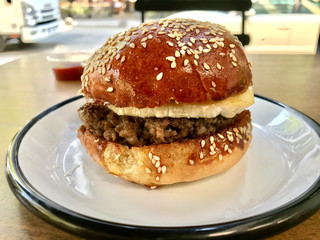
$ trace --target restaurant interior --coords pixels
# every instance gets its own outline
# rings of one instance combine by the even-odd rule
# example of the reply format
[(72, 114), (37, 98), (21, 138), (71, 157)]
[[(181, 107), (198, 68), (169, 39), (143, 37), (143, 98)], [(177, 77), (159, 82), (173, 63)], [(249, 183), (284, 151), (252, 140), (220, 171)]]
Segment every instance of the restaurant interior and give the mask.
[[(66, 0), (54, 1), (16, 0), (6, 1), (0, 0), (0, 129), (1, 133), (0, 144), (1, 167), (0, 176), (0, 239), (236, 239), (261, 239), (282, 240), (295, 239), (318, 240), (320, 232), (320, 0), (254, 0), (250, 1), (214, 0), (157, 0)], [(250, 108), (252, 113), (253, 139), (244, 160), (227, 172), (188, 185), (166, 186), (151, 191), (109, 176), (92, 161), (81, 147), (75, 131), (79, 125), (77, 109), (84, 101), (79, 92), (83, 70), (90, 56), (113, 35), (137, 26), (143, 22), (156, 21), (164, 18), (190, 18), (200, 21), (221, 24), (238, 37), (251, 64), (252, 78), (255, 103)], [(167, 219), (177, 219), (168, 223), (162, 223)], [(228, 174), (234, 179), (225, 181)], [(105, 182), (107, 187), (97, 190)], [(187, 208), (186, 203), (193, 204)]]

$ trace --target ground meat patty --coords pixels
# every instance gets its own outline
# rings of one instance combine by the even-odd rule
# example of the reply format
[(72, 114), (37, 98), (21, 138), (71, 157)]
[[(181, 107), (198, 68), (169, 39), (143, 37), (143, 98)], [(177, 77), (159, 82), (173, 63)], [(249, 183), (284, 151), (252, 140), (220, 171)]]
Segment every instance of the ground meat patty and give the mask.
[[(211, 134), (215, 132), (218, 129), (224, 128), (234, 122), (239, 115), (238, 114), (233, 118), (225, 118), (221, 116), (218, 116), (214, 118), (163, 118), (149, 117), (145, 118), (128, 116), (122, 116), (118, 115), (107, 107), (102, 105), (97, 105), (88, 103), (79, 108), (79, 115), (81, 120), (89, 131), (97, 137), (104, 137), (106, 140), (129, 146), (139, 146), (155, 144), (171, 143), (177, 141), (182, 141), (185, 139), (192, 139)], [(249, 114), (249, 111), (243, 111), (240, 115)]]

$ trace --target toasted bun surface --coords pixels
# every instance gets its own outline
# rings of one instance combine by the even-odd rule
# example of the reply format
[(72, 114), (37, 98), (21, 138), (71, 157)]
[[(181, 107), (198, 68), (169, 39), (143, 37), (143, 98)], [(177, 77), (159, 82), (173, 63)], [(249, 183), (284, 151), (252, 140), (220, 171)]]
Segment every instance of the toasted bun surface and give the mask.
[(251, 133), (252, 127), (250, 123), (250, 117), (241, 119), (241, 120), (228, 128), (211, 135), (189, 140), (167, 144), (157, 144), (140, 147), (130, 147), (107, 141), (103, 138), (98, 138), (93, 135), (83, 126), (78, 129), (78, 137), (89, 155), (97, 162), (108, 172), (129, 181), (148, 186), (152, 188), (161, 185), (198, 180), (226, 170), (230, 168), (240, 160), (246, 152), (251, 140)]
[(122, 107), (151, 108), (165, 105), (172, 101), (180, 103), (200, 103), (212, 100), (216, 101), (225, 99), (234, 94), (244, 92), (252, 83), (251, 69), (240, 42), (227, 30), (222, 26), (207, 22), (203, 22), (187, 19), (163, 19), (163, 20), (141, 24), (140, 26), (115, 35), (108, 40), (91, 58), (82, 77), (82, 92), (88, 98), (103, 103), (107, 102), (116, 107)]

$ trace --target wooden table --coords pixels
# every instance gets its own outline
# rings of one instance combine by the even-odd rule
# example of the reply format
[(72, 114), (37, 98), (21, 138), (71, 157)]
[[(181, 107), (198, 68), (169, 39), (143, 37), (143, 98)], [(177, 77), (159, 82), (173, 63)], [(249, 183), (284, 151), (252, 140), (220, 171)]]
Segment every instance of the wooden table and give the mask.
[[(0, 66), (0, 129), (1, 133), (0, 144), (0, 156), (4, 160), (10, 140), (14, 135), (26, 122), (39, 113), (54, 104), (76, 95), (81, 82), (56, 82), (44, 54), (33, 54), (24, 56), (16, 60)], [(286, 104), (299, 110), (308, 115), (319, 123), (320, 119), (320, 55), (250, 55), (249, 58), (253, 65), (254, 87), (255, 92)], [(3, 162), (1, 160), (0, 183), (0, 239), (79, 239), (79, 238), (62, 231), (44, 222), (30, 212), (15, 198), (8, 185), (5, 176)], [(297, 226), (271, 238), (272, 240), (292, 239), (317, 240), (320, 235), (320, 210), (316, 214)]]

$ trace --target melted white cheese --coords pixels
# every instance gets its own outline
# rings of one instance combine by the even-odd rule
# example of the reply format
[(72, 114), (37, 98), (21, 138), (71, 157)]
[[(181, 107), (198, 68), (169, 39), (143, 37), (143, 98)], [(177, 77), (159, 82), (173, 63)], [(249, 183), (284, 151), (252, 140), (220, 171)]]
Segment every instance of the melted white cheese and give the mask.
[(249, 87), (246, 92), (228, 98), (224, 100), (218, 101), (211, 101), (203, 103), (195, 104), (181, 104), (171, 103), (163, 106), (152, 108), (145, 108), (141, 109), (133, 107), (118, 108), (111, 105), (107, 105), (109, 108), (119, 115), (124, 115), (144, 117), (158, 117), (156, 118), (168, 117), (181, 118), (179, 117), (196, 118), (214, 118), (220, 114), (227, 118), (231, 118), (245, 109), (254, 103), (254, 96), (253, 91), (251, 87)]

